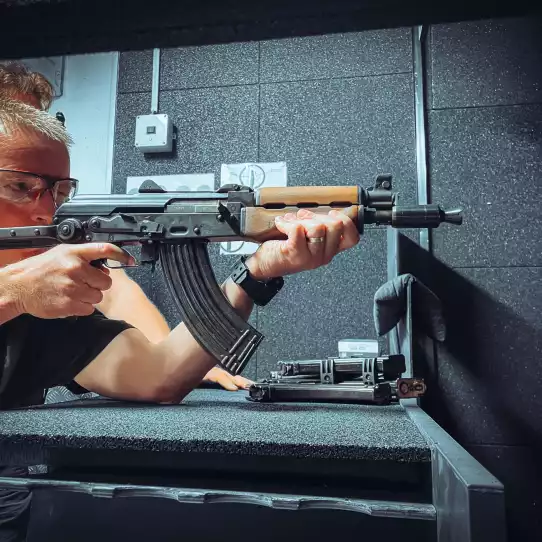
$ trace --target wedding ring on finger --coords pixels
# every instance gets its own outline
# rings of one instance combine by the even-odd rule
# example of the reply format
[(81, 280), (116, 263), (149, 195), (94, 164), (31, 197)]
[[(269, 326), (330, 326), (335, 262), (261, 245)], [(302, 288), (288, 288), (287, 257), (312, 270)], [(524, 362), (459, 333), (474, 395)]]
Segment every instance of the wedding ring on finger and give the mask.
[(325, 241), (325, 237), (317, 237), (311, 238), (307, 237), (307, 242), (310, 243), (324, 243)]

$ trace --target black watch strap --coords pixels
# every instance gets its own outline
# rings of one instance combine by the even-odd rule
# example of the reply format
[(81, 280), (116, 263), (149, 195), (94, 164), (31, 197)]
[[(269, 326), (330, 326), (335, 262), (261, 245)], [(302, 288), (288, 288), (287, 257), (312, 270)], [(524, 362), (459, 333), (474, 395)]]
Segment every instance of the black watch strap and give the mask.
[(255, 303), (260, 306), (265, 306), (280, 290), (284, 283), (284, 279), (280, 277), (273, 278), (266, 281), (258, 281), (252, 277), (245, 263), (248, 256), (242, 256), (236, 264), (230, 276), (233, 281), (240, 286)]

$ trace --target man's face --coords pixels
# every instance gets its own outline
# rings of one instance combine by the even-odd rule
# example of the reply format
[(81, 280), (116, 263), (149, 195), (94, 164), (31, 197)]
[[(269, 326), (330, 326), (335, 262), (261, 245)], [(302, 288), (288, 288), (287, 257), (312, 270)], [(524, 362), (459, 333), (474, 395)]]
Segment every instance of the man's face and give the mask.
[[(0, 169), (7, 169), (35, 173), (58, 178), (65, 178), (69, 177), (70, 164), (68, 151), (62, 143), (51, 140), (42, 134), (28, 131), (24, 133), (18, 133), (10, 138), (0, 135)], [(55, 210), (55, 206), (50, 192), (47, 192), (34, 203), (15, 203), (0, 197), (0, 228), (38, 225), (43, 225), (51, 223)], [(40, 253), (44, 250), (26, 250), (0, 250), (0, 267)]]

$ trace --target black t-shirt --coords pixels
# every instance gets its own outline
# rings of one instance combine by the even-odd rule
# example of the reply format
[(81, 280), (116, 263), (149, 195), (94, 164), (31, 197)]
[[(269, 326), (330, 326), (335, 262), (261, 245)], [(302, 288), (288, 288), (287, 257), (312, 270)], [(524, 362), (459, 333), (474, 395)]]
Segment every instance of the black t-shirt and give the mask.
[(72, 317), (61, 319), (41, 319), (25, 314), (0, 326), (0, 409), (13, 408), (43, 403), (46, 388), (63, 385), (76, 392), (86, 391), (74, 382), (75, 376), (100, 354), (107, 345), (121, 332), (132, 327), (124, 321), (107, 319), (101, 312), (95, 311), (94, 315), (83, 317)]
[[(87, 391), (76, 384), (73, 379), (83, 369), (119, 334), (132, 326), (122, 321), (109, 320), (97, 310), (92, 316), (49, 320), (39, 319), (29, 315), (23, 315), (0, 326), (0, 409), (13, 408), (43, 403), (46, 389), (59, 385), (64, 385), (76, 393)], [(32, 494), (26, 491), (0, 489), (0, 540), (26, 540), (31, 498)], [(0, 465), (0, 477), (25, 477), (29, 475), (27, 467), (5, 467)]]

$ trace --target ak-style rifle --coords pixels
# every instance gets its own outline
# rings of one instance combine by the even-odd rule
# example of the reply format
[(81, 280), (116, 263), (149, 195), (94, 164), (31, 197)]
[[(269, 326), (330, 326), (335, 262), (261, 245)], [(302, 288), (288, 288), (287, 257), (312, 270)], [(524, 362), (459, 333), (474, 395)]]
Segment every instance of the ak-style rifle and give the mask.
[(210, 192), (168, 192), (152, 181), (145, 181), (135, 195), (77, 195), (57, 208), (52, 225), (0, 229), (0, 249), (48, 247), (63, 243), (109, 242), (121, 246), (137, 244), (141, 246), (140, 263), (154, 265), (160, 258), (167, 285), (185, 324), (198, 343), (232, 374), (240, 374), (264, 337), (240, 316), (230, 305), (216, 281), (207, 250), (208, 242), (243, 241), (261, 243), (268, 240), (286, 238), (275, 226), (275, 216), (307, 208), (314, 212), (327, 214), (332, 209), (339, 210), (352, 219), (362, 235), (366, 224), (390, 226), (396, 228), (435, 228), (444, 222), (458, 225), (462, 223), (461, 209), (445, 211), (439, 204), (397, 206), (390, 175), (378, 176), (374, 187), (367, 189), (357, 186), (297, 186), (254, 189), (239, 185), (228, 185)]

